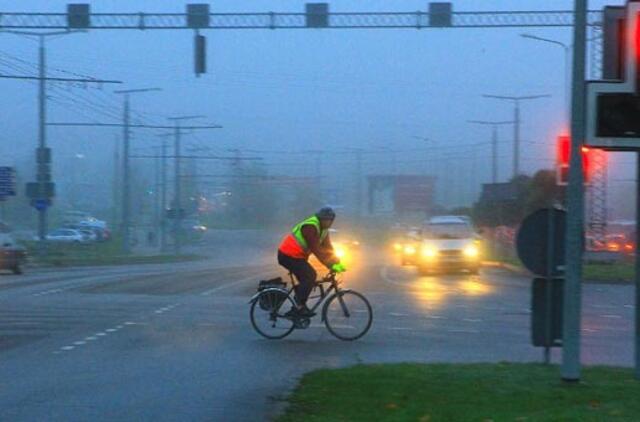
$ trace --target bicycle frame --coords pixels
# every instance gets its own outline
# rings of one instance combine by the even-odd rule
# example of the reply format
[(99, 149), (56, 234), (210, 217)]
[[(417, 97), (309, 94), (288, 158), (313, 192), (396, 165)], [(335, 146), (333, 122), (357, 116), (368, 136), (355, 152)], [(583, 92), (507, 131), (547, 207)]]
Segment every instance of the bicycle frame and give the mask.
[[(315, 312), (325, 300), (326, 298), (330, 296), (332, 292), (338, 293), (344, 289), (340, 289), (335, 273), (331, 272), (324, 277), (320, 280), (316, 282), (313, 289), (308, 299), (312, 299), (319, 298), (310, 309), (313, 312)], [(292, 283), (292, 287), (288, 290), (287, 294), (297, 303), (295, 299), (295, 295), (293, 294), (295, 287), (295, 281), (293, 275), (290, 273), (289, 275), (291, 279)], [(319, 288), (321, 295), (312, 297), (311, 295), (316, 288)], [(323, 285), (328, 283), (332, 284), (326, 289), (325, 289)], [(324, 312), (322, 317), (324, 320)]]

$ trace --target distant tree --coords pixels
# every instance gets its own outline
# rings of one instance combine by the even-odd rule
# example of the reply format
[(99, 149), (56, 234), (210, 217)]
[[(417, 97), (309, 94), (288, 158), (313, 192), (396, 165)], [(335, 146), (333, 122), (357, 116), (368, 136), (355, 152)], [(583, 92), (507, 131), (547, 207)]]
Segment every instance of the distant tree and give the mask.
[(551, 170), (540, 170), (532, 177), (520, 174), (509, 182), (515, 185), (515, 197), (513, 201), (505, 202), (494, 202), (482, 199), (473, 206), (473, 218), (477, 224), (492, 227), (503, 225), (516, 225), (528, 214), (540, 208), (551, 206), (561, 201), (564, 189), (556, 184), (555, 173)]

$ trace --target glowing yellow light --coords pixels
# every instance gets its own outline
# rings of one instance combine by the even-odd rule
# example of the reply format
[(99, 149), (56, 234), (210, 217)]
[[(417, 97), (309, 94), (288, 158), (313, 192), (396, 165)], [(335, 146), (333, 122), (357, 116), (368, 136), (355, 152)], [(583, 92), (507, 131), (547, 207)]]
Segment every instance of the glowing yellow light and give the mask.
[(476, 246), (470, 245), (466, 247), (465, 247), (463, 252), (465, 253), (463, 254), (469, 258), (476, 258), (479, 254), (479, 250)]
[(393, 246), (394, 250), (397, 251), (401, 251), (403, 247), (402, 244), (398, 243), (395, 243)]
[(344, 249), (340, 248), (335, 248), (334, 250), (335, 254), (338, 258), (342, 259), (346, 256), (346, 252)]
[(438, 252), (436, 248), (432, 247), (426, 247), (422, 249), (422, 256), (426, 258), (434, 258), (437, 256)]
[(404, 253), (405, 253), (409, 255), (414, 255), (416, 252), (416, 248), (412, 246), (409, 245), (404, 247)]

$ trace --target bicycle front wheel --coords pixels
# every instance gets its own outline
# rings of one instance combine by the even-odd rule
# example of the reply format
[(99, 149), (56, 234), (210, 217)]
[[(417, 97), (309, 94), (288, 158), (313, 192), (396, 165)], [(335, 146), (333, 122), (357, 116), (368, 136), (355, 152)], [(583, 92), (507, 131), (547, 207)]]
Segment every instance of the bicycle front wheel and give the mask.
[(361, 294), (354, 291), (347, 290), (338, 292), (329, 298), (323, 310), (323, 318), (326, 326), (330, 333), (341, 340), (350, 341), (355, 340), (366, 334), (372, 323), (373, 316), (371, 307), (367, 299)]
[(267, 289), (262, 292), (251, 305), (250, 312), (250, 318), (252, 325), (257, 332), (264, 337), (270, 339), (281, 339), (287, 336), (294, 330), (295, 326), (294, 322), (283, 315), (294, 305), (294, 301), (290, 297), (287, 292), (279, 289)]

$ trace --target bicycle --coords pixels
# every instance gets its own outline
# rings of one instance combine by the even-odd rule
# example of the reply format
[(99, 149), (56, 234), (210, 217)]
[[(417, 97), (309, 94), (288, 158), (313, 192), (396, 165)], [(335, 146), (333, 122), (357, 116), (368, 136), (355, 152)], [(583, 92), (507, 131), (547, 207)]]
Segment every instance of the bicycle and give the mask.
[[(314, 285), (309, 300), (318, 299), (310, 309), (314, 312), (322, 305), (321, 317), (328, 331), (340, 340), (351, 341), (358, 339), (365, 335), (371, 326), (373, 317), (372, 307), (364, 295), (350, 289), (342, 289), (336, 273), (331, 271)], [(259, 334), (268, 339), (282, 339), (291, 333), (295, 329), (305, 329), (310, 326), (311, 318), (298, 316), (288, 317), (284, 315), (290, 308), (297, 305), (293, 292), (295, 284), (293, 276), (289, 273), (293, 287), (287, 289), (285, 282), (283, 287), (273, 287), (267, 288), (255, 294), (250, 301), (250, 317), (252, 325)], [(317, 289), (320, 293), (313, 296)], [(325, 290), (324, 284), (330, 284)]]

